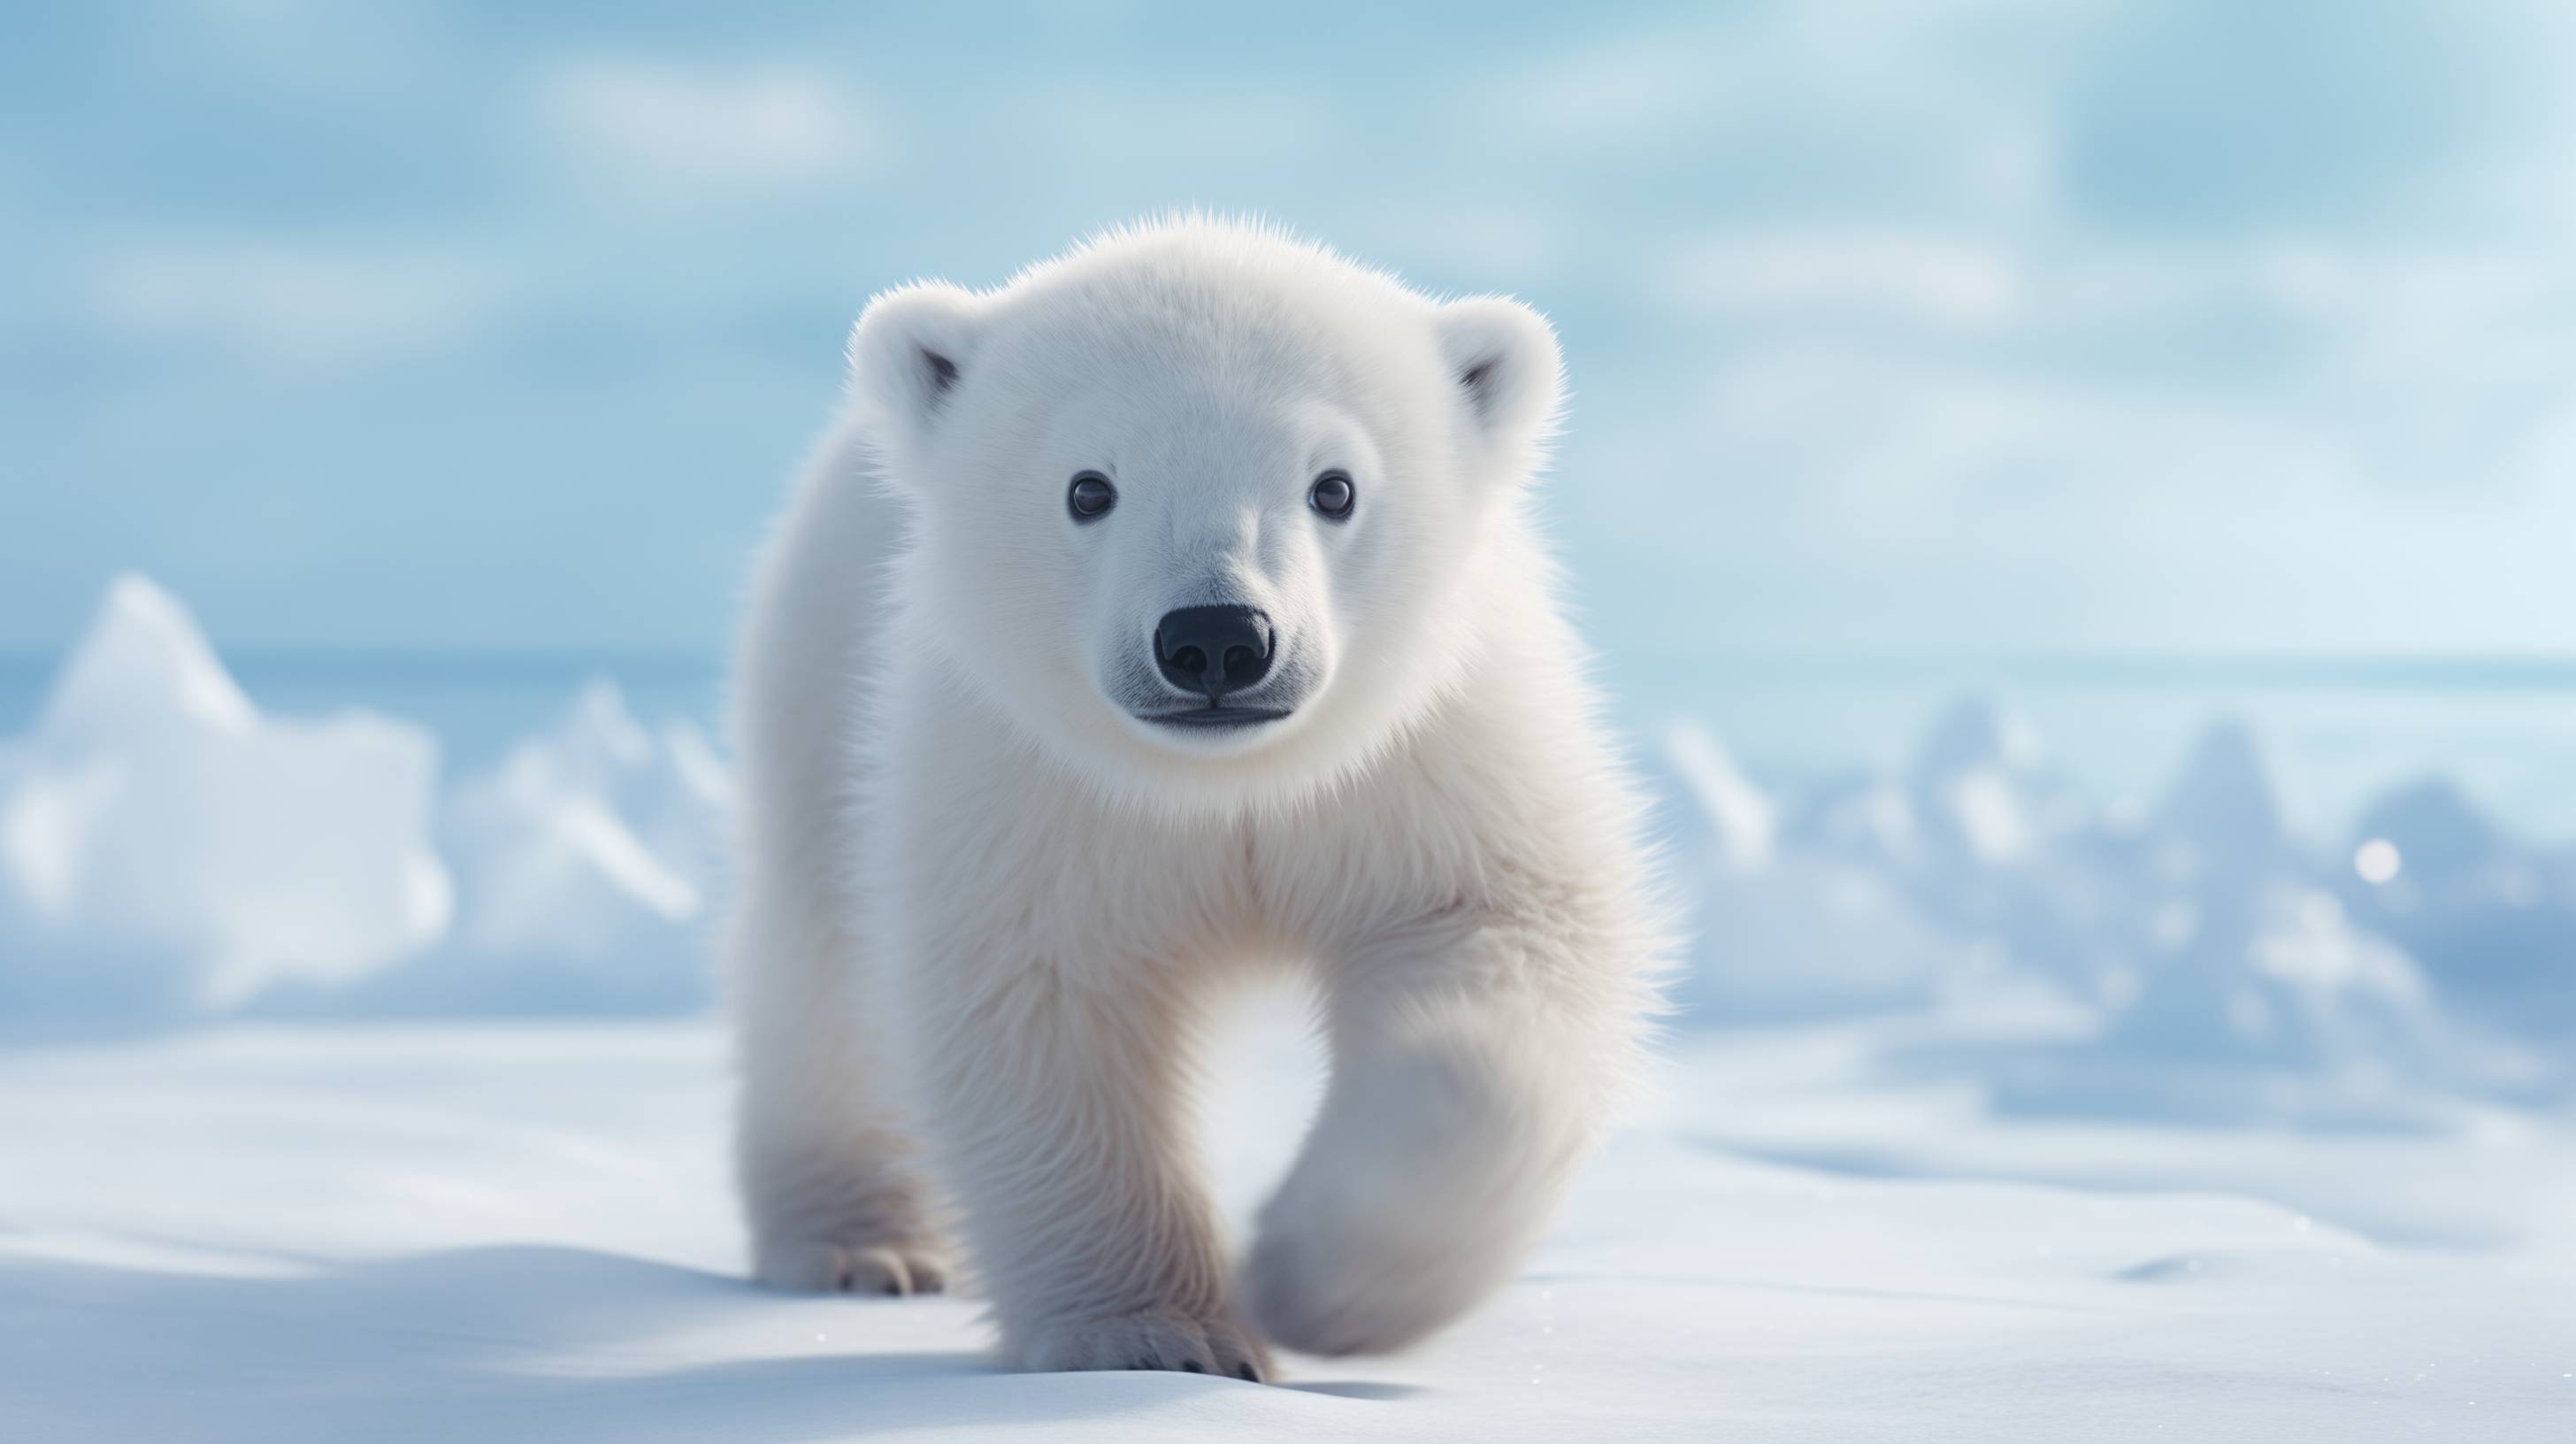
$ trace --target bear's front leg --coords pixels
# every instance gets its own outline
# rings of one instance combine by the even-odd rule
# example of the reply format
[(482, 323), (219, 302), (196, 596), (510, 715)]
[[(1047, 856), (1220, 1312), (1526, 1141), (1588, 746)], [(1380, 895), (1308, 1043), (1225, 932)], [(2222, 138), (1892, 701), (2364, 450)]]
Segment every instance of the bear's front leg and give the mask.
[(1390, 931), (1332, 973), (1328, 1005), (1334, 1067), (1318, 1120), (1301, 1157), (1261, 1215), (1258, 1240), (1246, 1265), (1244, 1295), (1252, 1320), (1276, 1343), (1323, 1355), (1385, 1351), (1411, 1343), (1454, 1319), (1503, 1284), (1543, 1230), (1566, 1183), (1600, 1129), (1643, 1015), (1636, 963), (1619, 942), (1496, 919), (1443, 915)]
[(1040, 961), (995, 963), (990, 955), (933, 967), (912, 981), (917, 1073), (931, 1127), (963, 1214), (974, 1266), (991, 1300), (1006, 1355), (1032, 1370), (1175, 1370), (1263, 1380), (1271, 1373), (1267, 1353), (1229, 1308), (1227, 1271), (1214, 1216), (1189, 1148), (1183, 1085), (1190, 1026), (1176, 987), (1149, 969)]

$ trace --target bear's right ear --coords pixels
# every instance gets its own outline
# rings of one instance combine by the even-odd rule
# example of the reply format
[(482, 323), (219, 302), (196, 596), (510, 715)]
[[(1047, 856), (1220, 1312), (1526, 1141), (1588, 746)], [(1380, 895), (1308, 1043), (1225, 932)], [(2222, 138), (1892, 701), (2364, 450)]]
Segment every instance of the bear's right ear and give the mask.
[(917, 283), (879, 294), (865, 307), (849, 342), (849, 394), (871, 428), (881, 436), (917, 437), (931, 425), (970, 365), (979, 335), (982, 303), (968, 291), (942, 283)]

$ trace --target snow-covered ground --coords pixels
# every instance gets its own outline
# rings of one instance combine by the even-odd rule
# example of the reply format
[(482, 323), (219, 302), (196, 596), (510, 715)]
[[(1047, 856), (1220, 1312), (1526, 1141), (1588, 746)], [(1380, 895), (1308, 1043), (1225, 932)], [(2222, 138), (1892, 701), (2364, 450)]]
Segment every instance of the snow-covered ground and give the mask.
[[(1893, 769), (1760, 776), (1693, 722), (1649, 740), (1677, 900), (1693, 925), (1663, 1077), (1589, 1174), (1545, 1249), (1501, 1300), (1417, 1356), (1293, 1362), (1287, 1389), (1181, 1376), (1018, 1377), (991, 1371), (972, 1300), (783, 1299), (745, 1287), (721, 1164), (724, 1082), (702, 936), (718, 900), (727, 764), (695, 725), (639, 717), (604, 683), (493, 761), (452, 769), (431, 730), (395, 716), (278, 716), (242, 690), (177, 598), (131, 577), (116, 583), (23, 737), (0, 739), (0, 1440), (898, 1436), (1554, 1438), (2576, 1438), (2576, 850), (2519, 836), (2440, 776), (2399, 781), (2332, 838), (2290, 825), (2260, 736), (2216, 722), (2153, 798), (2122, 804), (2071, 785), (2009, 706), (1962, 701)], [(1313, 1065), (1284, 1006), (1230, 1048), (1208, 1135), (1224, 1200), (1241, 1219), (1284, 1165), (1313, 1096)]]
[[(1290, 1363), (1286, 1388), (1172, 1374), (1013, 1376), (991, 1370), (972, 1301), (783, 1298), (745, 1285), (720, 1167), (721, 1050), (706, 1024), (229, 1027), (155, 1042), (0, 1053), (0, 1438), (32, 1440), (1202, 1438), (2048, 1440), (2149, 1438), (2566, 1440), (2576, 1428), (2576, 1157), (2564, 1135), (2509, 1128), (2463, 1138), (2176, 1134), (2155, 1128), (2022, 1129), (1868, 1084), (1853, 1035), (1691, 1042), (1648, 1111), (1616, 1137), (1539, 1256), (1495, 1304), (1415, 1357)], [(1293, 1032), (1272, 1025), (1227, 1052), (1230, 1095), (1210, 1110), (1221, 1188), (1238, 1215), (1291, 1146), (1312, 1075)], [(1866, 1172), (1761, 1160), (1763, 1146), (1800, 1138), (1844, 1148), (1877, 1138)], [(2374, 1229), (2397, 1233), (2478, 1243), (2394, 1244)]]

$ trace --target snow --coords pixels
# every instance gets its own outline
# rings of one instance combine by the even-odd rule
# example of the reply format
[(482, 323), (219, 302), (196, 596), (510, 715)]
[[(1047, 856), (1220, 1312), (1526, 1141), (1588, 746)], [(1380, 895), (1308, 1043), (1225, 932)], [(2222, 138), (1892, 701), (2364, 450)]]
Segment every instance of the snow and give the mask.
[[(437, 737), (388, 716), (275, 716), (240, 687), (177, 599), (133, 576), (115, 583), (24, 736), (0, 741), (0, 1439), (1049, 1437), (1902, 1439), (2576, 1437), (2576, 849), (2523, 836), (2442, 775), (2401, 780), (2330, 837), (2293, 827), (2260, 734), (2214, 721), (2146, 802), (2100, 801), (2053, 770), (2043, 737), (2001, 700), (1961, 700), (1897, 767), (1792, 774), (1752, 766), (1704, 721), (1675, 721), (1641, 751), (1687, 948), (1661, 1078), (1588, 1174), (1539, 1255), (1496, 1303), (1420, 1353), (1377, 1361), (1292, 1360), (1285, 1389), (1184, 1376), (999, 1374), (973, 1300), (795, 1300), (747, 1287), (723, 1169), (726, 1086), (705, 958), (731, 781), (718, 749), (689, 721), (641, 717), (603, 680), (490, 764), (443, 776)], [(1295, 1009), (1272, 1007), (1225, 1047), (1207, 1134), (1216, 1193), (1240, 1222), (1286, 1166), (1317, 1090)]]
[[(2449, 1138), (2205, 1134), (1997, 1123), (1941, 1094), (1872, 1083), (1848, 1028), (1686, 1044), (1652, 1105), (1618, 1133), (1531, 1264), (1494, 1304), (1419, 1353), (1386, 1360), (1288, 1359), (1286, 1388), (1173, 1374), (1011, 1375), (994, 1371), (972, 1299), (872, 1300), (776, 1296), (741, 1282), (738, 1234), (723, 1185), (721, 1044), (706, 1023), (574, 1024), (227, 1026), (153, 1042), (0, 1052), (0, 1415), (0, 1437), (36, 1439), (1170, 1439), (1174, 1438), (2052, 1440), (2082, 1437), (2564, 1440), (2576, 1416), (2576, 1308), (2569, 1305), (2576, 1166), (2565, 1133), (2527, 1128)], [(1239, 1217), (1279, 1168), (1314, 1094), (1311, 1061), (1276, 1019), (1232, 1038), (1210, 1129), (1219, 1190)], [(1885, 1151), (1869, 1166), (1766, 1159), (1765, 1137)]]

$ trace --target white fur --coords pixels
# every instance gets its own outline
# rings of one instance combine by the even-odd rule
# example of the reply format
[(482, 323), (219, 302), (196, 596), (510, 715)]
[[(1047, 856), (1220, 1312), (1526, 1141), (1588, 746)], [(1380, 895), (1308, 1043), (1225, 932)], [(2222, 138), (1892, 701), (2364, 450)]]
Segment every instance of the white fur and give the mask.
[[(1399, 1347), (1450, 1321), (1507, 1280), (1598, 1130), (1649, 1008), (1656, 937), (1630, 788), (1603, 733), (1522, 494), (1541, 464), (1560, 396), (1555, 338), (1535, 312), (1500, 298), (1437, 303), (1327, 252), (1255, 229), (1190, 218), (1111, 235), (981, 295), (925, 284), (879, 296), (853, 334), (851, 398), (760, 566), (735, 697), (747, 785), (730, 962), (739, 1025), (741, 1174), (760, 1277), (788, 1287), (935, 1288), (948, 1267), (945, 1195), (1011, 1357), (1029, 1368), (1190, 1368), (1266, 1376), (1266, 1340), (1325, 1354)], [(1323, 1110), (1236, 1278), (1183, 1138), (1203, 1022), (1223, 988), (1280, 965), (1317, 983), (1335, 1064)], [(1157, 692), (1152, 629), (1167, 609), (1221, 600), (1259, 605), (1272, 617), (1294, 715), (1242, 733), (1174, 732), (1130, 715)], [(1327, 466), (1351, 472), (1359, 502), (1338, 525), (1308, 507), (1308, 485)], [(1076, 525), (1064, 490), (1086, 468), (1115, 480), (1117, 509)]]

